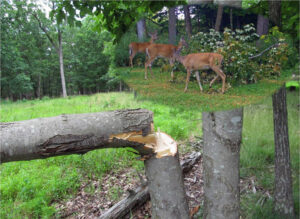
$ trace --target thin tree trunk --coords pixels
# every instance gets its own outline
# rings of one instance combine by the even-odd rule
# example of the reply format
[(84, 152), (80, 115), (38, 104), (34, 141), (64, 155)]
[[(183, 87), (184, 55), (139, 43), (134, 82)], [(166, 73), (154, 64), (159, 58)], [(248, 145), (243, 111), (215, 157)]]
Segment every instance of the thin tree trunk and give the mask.
[(272, 96), (273, 106), (274, 128), (275, 152), (275, 189), (274, 193), (275, 201), (275, 212), (283, 218), (294, 218), (294, 208), (292, 186), (292, 179), (290, 157), (289, 143), (288, 126), (288, 121), (286, 101), (286, 90), (284, 85)]
[(39, 95), (37, 95), (40, 100), (41, 98), (41, 76), (39, 72), (38, 79), (38, 85), (37, 94)]
[(231, 7), (230, 12), (230, 27), (232, 31), (233, 29), (233, 10)]
[(218, 8), (216, 21), (215, 24), (215, 29), (216, 31), (220, 31), (221, 22), (222, 22), (223, 9), (223, 5), (219, 4)]
[(137, 33), (139, 41), (144, 41), (144, 40), (146, 36), (146, 23), (144, 18), (142, 19), (140, 19), (137, 23)]
[(191, 37), (192, 33), (192, 28), (190, 14), (189, 5), (184, 5), (183, 7), (184, 11), (185, 21), (186, 28), (186, 32), (189, 38)]
[(230, 219), (239, 219), (240, 200), (239, 189), (239, 158), (240, 146), (242, 138), (243, 108), (227, 111), (207, 113), (203, 113), (203, 127), (204, 145), (203, 156), (204, 178), (204, 218), (209, 219), (223, 218)]
[(177, 7), (171, 7), (173, 8), (169, 8), (169, 43), (171, 44), (175, 44), (176, 42), (176, 19), (175, 8)]
[(262, 15), (258, 14), (257, 19), (257, 34), (260, 36), (268, 34), (269, 24), (269, 19), (265, 17)]
[(62, 40), (62, 34), (60, 29), (58, 26), (58, 40), (59, 46), (58, 51), (59, 57), (60, 69), (61, 81), (62, 85), (63, 97), (66, 98), (67, 96), (66, 85), (64, 71), (63, 57)]

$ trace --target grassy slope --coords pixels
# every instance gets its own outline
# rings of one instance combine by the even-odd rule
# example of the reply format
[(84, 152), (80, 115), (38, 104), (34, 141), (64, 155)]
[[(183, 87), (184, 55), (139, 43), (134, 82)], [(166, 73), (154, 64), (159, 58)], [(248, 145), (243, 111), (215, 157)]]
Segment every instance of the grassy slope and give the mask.
[[(57, 200), (67, 197), (75, 193), (81, 181), (92, 177), (101, 179), (101, 175), (110, 171), (116, 171), (129, 166), (139, 169), (143, 167), (142, 162), (136, 161), (133, 155), (121, 149), (107, 149), (89, 152), (85, 156), (75, 155), (57, 157), (41, 160), (8, 163), (0, 165), (1, 177), (0, 187), (1, 203), (0, 218), (27, 218), (49, 217), (55, 213), (55, 208), (51, 204)], [(201, 136), (201, 114), (197, 105), (183, 105), (179, 103), (183, 97), (179, 96), (177, 101), (172, 103), (169, 99), (165, 100), (167, 105), (163, 105), (161, 101), (153, 102), (135, 100), (132, 94), (124, 93), (110, 93), (108, 94), (98, 94), (90, 96), (78, 96), (65, 99), (57, 99), (39, 100), (11, 103), (2, 103), (0, 113), (2, 122), (16, 121), (42, 117), (55, 116), (64, 113), (85, 113), (127, 108), (147, 108), (154, 112), (154, 125), (179, 140), (188, 138), (192, 135)], [(257, 181), (258, 187), (262, 186), (272, 192), (274, 177), (273, 163), (274, 159), (274, 148), (271, 98), (267, 98), (263, 104), (246, 107), (244, 114), (243, 141), (241, 153), (241, 178), (254, 177)], [(288, 96), (290, 144), (294, 179), (294, 191), (295, 201), (299, 200), (299, 120), (298, 95), (291, 92)], [(263, 207), (255, 204), (263, 196), (259, 192), (255, 194), (243, 194), (241, 204), (243, 218), (271, 218), (272, 200), (268, 200)]]
[[(186, 73), (178, 72), (174, 72), (177, 77), (175, 84), (168, 81), (172, 78), (170, 78), (170, 73), (161, 73), (159, 68), (153, 68), (154, 77), (149, 74), (148, 75), (149, 80), (144, 80), (144, 68), (136, 68), (132, 69), (128, 68), (119, 68), (118, 71), (119, 75), (122, 75), (122, 79), (132, 88), (136, 90), (145, 99), (172, 106), (176, 101), (176, 106), (180, 106), (202, 111), (215, 111), (226, 110), (264, 101), (265, 98), (271, 95), (274, 91), (280, 87), (292, 71), (287, 71), (277, 80), (263, 80), (255, 84), (243, 85), (228, 87), (228, 83), (224, 96), (220, 92), (222, 83), (218, 81), (215, 82), (212, 89), (209, 89), (209, 82), (203, 82), (203, 77), (201, 77), (204, 92), (201, 94), (196, 80), (190, 82), (187, 93), (183, 92), (185, 85)], [(209, 76), (216, 76), (214, 74)]]

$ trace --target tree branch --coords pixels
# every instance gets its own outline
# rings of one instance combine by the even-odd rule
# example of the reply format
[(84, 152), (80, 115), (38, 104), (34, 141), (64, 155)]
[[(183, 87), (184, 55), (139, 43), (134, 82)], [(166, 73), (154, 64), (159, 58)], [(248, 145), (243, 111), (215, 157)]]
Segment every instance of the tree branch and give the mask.
[(48, 39), (52, 45), (56, 50), (58, 53), (59, 51), (58, 46), (56, 45), (54, 41), (50, 36), (48, 32), (45, 27), (44, 28), (40, 19), (39, 19), (36, 13), (34, 13), (32, 14), (35, 19), (37, 20), (40, 28), (46, 35)]
[(249, 58), (249, 59), (253, 59), (261, 56), (266, 52), (271, 49), (271, 48), (276, 47), (280, 44), (278, 43), (276, 43), (272, 45), (264, 50), (258, 54), (254, 56), (250, 57)]

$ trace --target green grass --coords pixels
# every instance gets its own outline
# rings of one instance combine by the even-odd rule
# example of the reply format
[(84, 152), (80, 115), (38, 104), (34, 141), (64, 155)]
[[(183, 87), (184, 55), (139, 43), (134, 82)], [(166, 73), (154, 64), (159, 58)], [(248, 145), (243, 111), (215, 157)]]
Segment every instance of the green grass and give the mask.
[(267, 97), (271, 95), (274, 91), (280, 87), (293, 72), (293, 70), (289, 70), (282, 73), (281, 77), (276, 80), (262, 80), (254, 84), (242, 85), (227, 87), (224, 95), (220, 94), (222, 82), (216, 81), (211, 89), (209, 87), (209, 82), (203, 81), (204, 77), (201, 78), (204, 91), (201, 94), (196, 80), (190, 81), (187, 93), (183, 92), (185, 87), (186, 73), (180, 72), (175, 72), (176, 77), (177, 77), (175, 82), (169, 82), (171, 78), (169, 72), (160, 73), (160, 69), (156, 68), (153, 69), (154, 77), (148, 71), (148, 80), (144, 80), (144, 68), (119, 68), (118, 71), (124, 81), (132, 88), (136, 90), (143, 100), (150, 100), (156, 103), (161, 103), (166, 105), (173, 106), (175, 102), (176, 106), (180, 106), (199, 111), (215, 111), (226, 110), (261, 102)]
[[(84, 155), (75, 155), (55, 157), (43, 160), (39, 160), (5, 163), (0, 166), (1, 176), (0, 187), (1, 207), (0, 218), (48, 218), (54, 216), (56, 211), (53, 205), (56, 200), (60, 200), (68, 197), (74, 195), (82, 180), (90, 178), (97, 178), (101, 179), (102, 175), (111, 171), (118, 171), (130, 166), (139, 170), (143, 168), (143, 162), (135, 160), (136, 155), (129, 153), (126, 149), (106, 149), (100, 150), (92, 151)], [(76, 96), (65, 99), (62, 98), (12, 102), (2, 102), (0, 112), (1, 117), (0, 122), (7, 122), (25, 120), (41, 117), (48, 117), (63, 114), (85, 113), (130, 108), (146, 108), (153, 111), (155, 115), (154, 120), (155, 127), (169, 134), (177, 140), (183, 140), (194, 134), (201, 135), (198, 131), (200, 112), (196, 113), (183, 108), (175, 108), (159, 104), (154, 104), (151, 102), (134, 100), (133, 93), (108, 93), (88, 96)], [(110, 194), (115, 200), (117, 193), (113, 189)]]
[[(139, 170), (143, 169), (143, 163), (134, 159), (135, 155), (124, 149), (105, 149), (92, 151), (84, 155), (73, 155), (56, 157), (40, 160), (5, 163), (0, 166), (0, 203), (1, 207), (0, 218), (50, 218), (58, 215), (55, 208), (55, 202), (69, 197), (75, 194), (82, 181), (92, 178), (100, 179), (103, 174), (113, 171), (118, 172), (125, 168), (132, 167)], [(65, 99), (60, 98), (28, 101), (10, 102), (2, 102), (0, 112), (0, 122), (7, 122), (25, 120), (40, 117), (56, 116), (65, 113), (83, 113), (104, 111), (127, 108), (146, 108), (154, 112), (154, 121), (155, 127), (169, 134), (177, 140), (186, 140), (192, 135), (202, 136), (201, 123), (201, 108), (197, 104), (185, 105), (180, 102), (183, 97), (179, 95), (176, 101), (167, 99), (165, 104), (160, 101), (141, 101), (142, 96), (135, 100), (132, 93), (108, 93), (88, 96), (76, 96)], [(245, 107), (244, 112), (243, 141), (241, 152), (241, 178), (255, 177), (257, 181), (257, 186), (269, 190), (272, 195), (274, 180), (274, 151), (273, 128), (271, 97), (265, 98), (262, 104)], [(288, 93), (288, 108), (291, 157), (293, 169), (294, 197), (297, 215), (299, 215), (299, 110), (298, 92)], [(241, 197), (242, 218), (273, 218), (272, 213), (273, 204), (272, 200), (267, 200), (263, 206), (255, 205), (262, 195), (259, 191), (257, 194), (246, 194)], [(109, 195), (115, 199), (122, 188), (112, 188)]]

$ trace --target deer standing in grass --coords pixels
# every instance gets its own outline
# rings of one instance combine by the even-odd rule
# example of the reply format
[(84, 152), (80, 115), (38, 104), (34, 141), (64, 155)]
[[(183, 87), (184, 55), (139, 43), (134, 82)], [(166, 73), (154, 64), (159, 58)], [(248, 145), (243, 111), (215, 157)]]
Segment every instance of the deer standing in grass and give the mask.
[(132, 62), (135, 55), (140, 52), (143, 53), (147, 52), (146, 51), (146, 48), (150, 45), (156, 40), (157, 40), (157, 31), (153, 32), (155, 33), (149, 33), (149, 35), (151, 38), (149, 42), (144, 42), (140, 43), (136, 42), (131, 42), (129, 45), (129, 55), (130, 62), (129, 64), (132, 68), (133, 66), (133, 62)]
[(208, 70), (210, 69), (214, 71), (217, 75), (210, 83), (210, 88), (219, 76), (222, 80), (222, 93), (224, 93), (226, 76), (222, 70), (221, 69), (222, 62), (224, 57), (220, 54), (216, 53), (199, 53), (189, 54), (185, 56), (180, 56), (181, 49), (180, 49), (176, 51), (175, 55), (175, 59), (184, 65), (184, 66), (187, 71), (186, 85), (184, 91), (185, 92), (187, 91), (188, 85), (190, 78), (190, 76), (193, 70), (196, 70), (196, 78), (201, 91), (202, 93), (203, 89), (201, 85), (200, 78), (198, 70)]
[(187, 45), (186, 41), (182, 38), (181, 37), (180, 41), (177, 46), (170, 44), (154, 44), (156, 43), (151, 44), (147, 49), (146, 47), (146, 53), (148, 57), (148, 59), (145, 64), (145, 78), (147, 81), (148, 69), (149, 66), (151, 74), (153, 77), (152, 67), (151, 69), (152, 62), (158, 57), (168, 58), (170, 65), (172, 66), (171, 77), (173, 81), (174, 76), (173, 71), (173, 67), (175, 59), (174, 55), (176, 51), (181, 49), (183, 46), (187, 46)]

